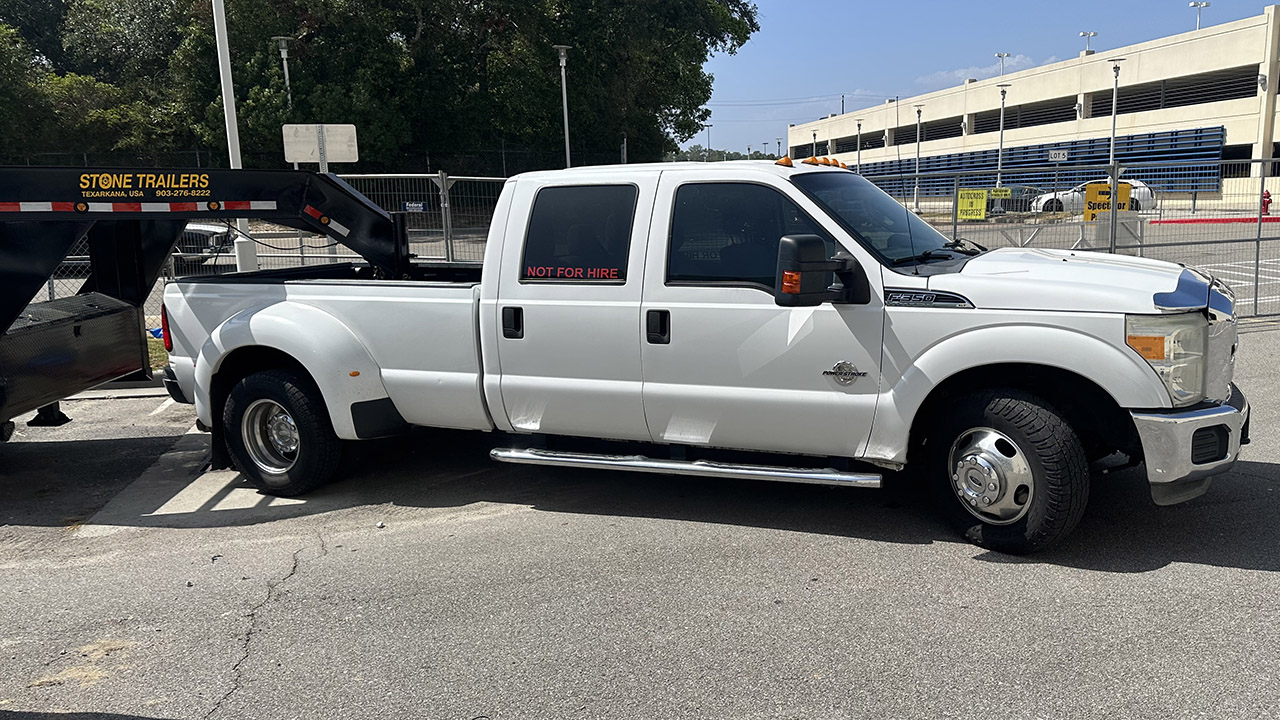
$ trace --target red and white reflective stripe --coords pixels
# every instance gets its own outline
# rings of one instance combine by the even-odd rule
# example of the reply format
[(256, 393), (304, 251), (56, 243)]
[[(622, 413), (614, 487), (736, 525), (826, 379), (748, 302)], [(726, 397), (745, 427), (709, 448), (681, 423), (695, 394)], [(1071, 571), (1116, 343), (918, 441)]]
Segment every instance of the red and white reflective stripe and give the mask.
[(331, 218), (328, 226), (340, 234), (345, 237), (349, 235), (350, 229)]
[[(272, 211), (277, 209), (277, 201), (214, 201), (204, 202), (86, 202), (84, 212), (95, 213), (136, 212), (156, 213), (173, 212), (205, 212), (247, 210)], [(15, 212), (75, 212), (77, 203), (73, 202), (0, 202), (0, 213)], [(209, 207), (215, 205), (216, 209)]]
[(222, 203), (225, 210), (276, 210), (276, 201), (226, 201)]
[(345, 237), (349, 235), (350, 229), (330, 217), (325, 216), (321, 211), (313, 206), (309, 204), (303, 207), (303, 212)]
[(74, 202), (0, 202), (0, 212), (70, 212), (74, 211)]

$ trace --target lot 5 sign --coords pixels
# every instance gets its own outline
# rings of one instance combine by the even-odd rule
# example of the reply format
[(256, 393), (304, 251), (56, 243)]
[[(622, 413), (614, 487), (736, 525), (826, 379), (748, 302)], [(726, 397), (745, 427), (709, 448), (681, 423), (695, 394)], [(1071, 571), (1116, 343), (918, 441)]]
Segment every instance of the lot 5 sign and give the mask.
[[(1111, 211), (1111, 186), (1107, 183), (1091, 183), (1086, 186), (1086, 200), (1083, 221), (1095, 221), (1100, 213)], [(1119, 197), (1118, 210), (1124, 211), (1129, 209), (1130, 203), (1131, 185), (1122, 182), (1117, 184)]]

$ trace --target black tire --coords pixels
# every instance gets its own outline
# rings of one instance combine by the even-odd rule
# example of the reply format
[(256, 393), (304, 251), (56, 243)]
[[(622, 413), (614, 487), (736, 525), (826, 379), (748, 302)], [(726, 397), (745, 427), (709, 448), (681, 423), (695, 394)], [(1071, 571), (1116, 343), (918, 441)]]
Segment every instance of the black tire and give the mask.
[[(935, 495), (944, 513), (966, 539), (982, 547), (1013, 554), (1022, 554), (1044, 549), (1064, 539), (1079, 522), (1087, 506), (1090, 476), (1085, 453), (1079, 438), (1060, 413), (1042, 399), (1017, 389), (990, 390), (958, 399), (935, 426), (926, 441), (925, 456)], [(1026, 473), (996, 471), (985, 478), (998, 481), (987, 486), (981, 465), (988, 462), (983, 452), (965, 453), (981, 440), (1002, 436), (1006, 443), (993, 442), (1003, 459), (990, 453), (996, 463), (1017, 463)], [(979, 504), (961, 499), (987, 501), (987, 487), (1000, 486), (990, 492), (992, 508), (1007, 511), (1009, 517), (996, 519), (985, 515)], [(1022, 503), (1017, 503), (1018, 495), (1025, 492)], [(985, 495), (975, 499), (973, 492)]]
[(1139, 200), (1133, 197), (1130, 201), (1130, 210), (1136, 212), (1141, 211), (1141, 205)]
[[(304, 374), (290, 370), (270, 370), (249, 375), (232, 388), (223, 411), (224, 432), (228, 449), (235, 465), (249, 482), (263, 493), (287, 497), (303, 494), (330, 481), (335, 474), (342, 454), (342, 442), (334, 432), (322, 396), (312, 380)], [(274, 427), (284, 429), (286, 443), (293, 442), (294, 452), (283, 451), (268, 428), (274, 421)], [(284, 412), (290, 422), (278, 421), (276, 407)]]
[(1043, 208), (1045, 212), (1063, 212), (1064, 206), (1061, 200), (1057, 199), (1052, 199), (1045, 202)]

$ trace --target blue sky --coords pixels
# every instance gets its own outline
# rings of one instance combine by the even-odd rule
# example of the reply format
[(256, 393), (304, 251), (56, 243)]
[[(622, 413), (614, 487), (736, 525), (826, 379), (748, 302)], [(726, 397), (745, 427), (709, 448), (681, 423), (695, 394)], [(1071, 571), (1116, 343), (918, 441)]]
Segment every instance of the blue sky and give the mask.
[[(711, 102), (711, 146), (742, 151), (759, 148), (767, 140), (772, 150), (776, 136), (785, 138), (788, 123), (806, 122), (840, 110), (840, 93), (845, 93), (847, 110), (883, 103), (885, 97), (912, 95), (958, 84), (968, 77), (984, 78), (999, 74), (995, 52), (1010, 52), (1005, 72), (1078, 56), (1084, 45), (1080, 30), (1097, 31), (1091, 47), (1101, 51), (1195, 29), (1195, 13), (1186, 0), (1071, 0), (1019, 2), (895, 2), (855, 0), (757, 0), (761, 29), (736, 55), (715, 55), (706, 68), (716, 78)], [(1202, 14), (1203, 27), (1261, 14), (1266, 3), (1261, 0), (1215, 0)], [(707, 144), (705, 131), (684, 145)]]

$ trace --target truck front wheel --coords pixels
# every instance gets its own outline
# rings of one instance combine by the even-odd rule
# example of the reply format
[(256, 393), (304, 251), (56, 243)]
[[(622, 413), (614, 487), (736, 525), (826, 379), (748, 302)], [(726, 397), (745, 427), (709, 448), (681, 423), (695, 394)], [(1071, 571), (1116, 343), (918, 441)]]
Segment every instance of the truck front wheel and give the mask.
[(232, 388), (224, 408), (223, 419), (228, 448), (236, 466), (250, 483), (264, 493), (282, 496), (295, 496), (320, 486), (333, 478), (341, 453), (341, 441), (334, 433), (320, 392), (308, 376), (289, 370), (270, 370), (249, 375)]
[(977, 545), (1017, 555), (1043, 549), (1066, 537), (1081, 519), (1088, 501), (1089, 473), (1085, 452), (1077, 435), (1060, 413), (1035, 395), (1010, 389), (983, 392), (961, 398), (935, 427), (926, 444), (931, 472), (943, 510), (966, 538)]

